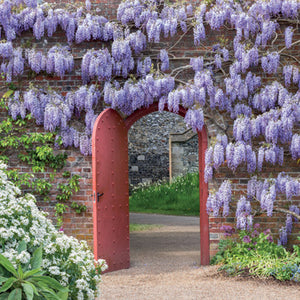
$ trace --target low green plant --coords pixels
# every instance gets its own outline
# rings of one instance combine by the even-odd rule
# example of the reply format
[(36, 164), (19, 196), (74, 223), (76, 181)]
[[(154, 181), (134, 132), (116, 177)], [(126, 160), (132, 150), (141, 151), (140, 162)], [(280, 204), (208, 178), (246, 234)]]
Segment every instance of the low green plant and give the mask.
[[(68, 299), (68, 288), (63, 286), (55, 279), (44, 275), (45, 272), (41, 270), (42, 258), (42, 247), (38, 247), (33, 253), (31, 260), (23, 268), (19, 263), (16, 269), (11, 262), (4, 256), (0, 253), (0, 282), (1, 286), (0, 291), (0, 300), (4, 299), (11, 300), (23, 300), (21, 299), (34, 300), (42, 299), (51, 300), (64, 300)], [(20, 254), (27, 249), (26, 244), (23, 240), (19, 245), (18, 253)]]
[(130, 211), (135, 212), (142, 212), (182, 215), (199, 215), (199, 173), (191, 173), (184, 176), (180, 176), (174, 179), (172, 183), (164, 182), (160, 182), (149, 185), (141, 185), (133, 189), (129, 204), (130, 204)]
[(255, 224), (253, 229), (239, 231), (236, 236), (233, 229), (229, 235), (230, 226), (223, 226), (226, 238), (219, 243), (219, 251), (213, 258), (211, 262), (213, 264), (220, 264), (220, 270), (224, 270), (229, 275), (235, 276), (241, 273), (246, 272), (254, 276), (261, 277), (273, 277), (279, 280), (292, 280), (298, 282), (300, 281), (300, 251), (299, 246), (294, 245), (294, 250), (292, 253), (286, 250), (283, 246), (275, 244), (271, 235), (271, 231), (268, 229), (262, 232), (259, 232), (259, 224)]

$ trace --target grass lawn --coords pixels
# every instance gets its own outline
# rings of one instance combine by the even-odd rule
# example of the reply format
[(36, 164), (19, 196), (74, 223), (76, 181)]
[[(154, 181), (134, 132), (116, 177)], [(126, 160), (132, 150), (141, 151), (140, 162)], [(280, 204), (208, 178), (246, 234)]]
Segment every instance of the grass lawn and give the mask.
[(130, 224), (129, 227), (130, 232), (137, 232), (151, 230), (162, 227), (162, 225), (142, 224), (138, 224), (132, 223), (134, 224)]
[(138, 212), (153, 213), (173, 215), (186, 215), (195, 216), (199, 215), (199, 173), (191, 173), (184, 176), (177, 177), (172, 183), (158, 183), (146, 186), (141, 186), (135, 189), (130, 197), (129, 204), (131, 212)]

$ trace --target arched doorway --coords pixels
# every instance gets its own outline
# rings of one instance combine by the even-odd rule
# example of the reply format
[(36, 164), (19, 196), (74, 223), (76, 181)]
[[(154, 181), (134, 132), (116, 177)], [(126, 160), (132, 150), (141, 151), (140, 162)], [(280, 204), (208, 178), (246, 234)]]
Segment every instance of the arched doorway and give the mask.
[[(154, 103), (147, 108), (143, 108), (136, 111), (124, 120), (118, 112), (112, 109), (107, 109), (99, 115), (94, 125), (92, 141), (93, 192), (94, 198), (93, 209), (94, 243), (94, 254), (96, 259), (101, 258), (105, 258), (109, 266), (108, 272), (121, 269), (129, 268), (130, 264), (129, 241), (129, 203), (128, 180), (128, 130), (135, 122), (144, 116), (153, 112), (158, 111), (158, 103)], [(200, 247), (201, 265), (209, 265), (209, 225), (208, 216), (206, 212), (206, 202), (208, 194), (208, 186), (204, 181), (205, 151), (207, 147), (207, 137), (206, 128), (198, 133), (199, 161), (199, 190), (200, 212)], [(178, 114), (184, 118), (186, 111), (184, 108), (180, 107)], [(167, 106), (164, 110), (168, 111)]]

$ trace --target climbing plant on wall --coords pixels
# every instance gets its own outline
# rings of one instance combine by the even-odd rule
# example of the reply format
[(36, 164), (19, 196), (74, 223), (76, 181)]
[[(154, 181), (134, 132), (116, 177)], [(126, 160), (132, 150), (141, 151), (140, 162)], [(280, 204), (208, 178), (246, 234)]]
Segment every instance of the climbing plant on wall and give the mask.
[[(261, 0), (253, 1), (207, 0), (196, 6), (185, 2), (150, 0), (122, 1), (118, 8), (117, 20), (110, 21), (93, 9), (90, 1), (85, 1), (85, 7), (77, 7), (73, 4), (59, 7), (48, 3), (34, 0), (2, 1), (0, 17), (1, 40), (0, 47), (1, 71), (7, 83), (14, 82), (14, 88), (8, 84), (5, 100), (10, 118), (4, 121), (17, 125), (34, 121), (50, 133), (41, 135), (51, 146), (42, 149), (36, 147), (22, 158), (37, 167), (34, 162), (45, 155), (51, 164), (52, 159), (60, 161), (59, 157), (52, 157), (52, 146), (64, 148), (72, 146), (79, 148), (83, 155), (91, 155), (91, 136), (94, 122), (99, 112), (100, 103), (118, 110), (125, 116), (138, 109), (158, 102), (161, 111), (166, 106), (170, 111), (178, 112), (180, 105), (187, 109), (185, 123), (195, 130), (202, 130), (207, 119), (215, 123), (219, 132), (206, 153), (205, 179), (211, 181), (216, 170), (225, 166), (235, 172), (246, 167), (248, 174), (248, 187), (246, 193), (238, 198), (236, 212), (237, 226), (242, 229), (252, 227), (255, 201), (259, 204), (260, 210), (271, 216), (274, 210), (282, 212), (287, 217), (286, 224), (280, 231), (280, 243), (285, 244), (293, 222), (300, 219), (299, 208), (293, 201), (300, 193), (299, 177), (280, 172), (266, 179), (259, 176), (265, 165), (283, 165), (286, 159), (300, 160), (300, 143), (299, 124), (300, 120), (299, 29), (300, 2), (295, 0)], [(66, 94), (40, 83), (24, 87), (18, 80), (26, 75), (30, 78), (53, 76), (63, 78), (74, 72), (80, 73), (82, 85)], [(227, 217), (233, 197), (231, 181), (225, 180), (217, 191), (211, 191), (207, 205), (208, 212), (218, 215), (220, 210)], [(66, 40), (61, 44), (43, 48), (38, 44), (41, 40), (51, 38), (58, 30), (63, 31)], [(176, 47), (191, 37), (193, 38), (194, 48), (190, 55), (181, 55)], [(81, 44), (85, 46), (79, 55), (73, 51), (75, 46)], [(287, 199), (284, 207), (278, 207), (277, 200), (283, 197)], [(98, 42), (97, 47), (88, 48), (92, 42)], [(218, 116), (223, 118), (223, 124), (217, 124)], [(20, 42), (19, 37), (26, 33), (26, 39)]]

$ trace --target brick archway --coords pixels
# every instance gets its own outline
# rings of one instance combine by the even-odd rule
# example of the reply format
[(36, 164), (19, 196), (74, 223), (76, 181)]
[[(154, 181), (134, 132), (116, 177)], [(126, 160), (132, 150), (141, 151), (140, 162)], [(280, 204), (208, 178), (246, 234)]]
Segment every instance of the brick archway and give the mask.
[[(142, 117), (159, 110), (158, 103), (154, 103), (147, 108), (143, 108), (136, 111), (124, 119), (120, 116), (118, 112), (112, 109), (107, 109), (99, 115), (94, 125), (92, 141), (93, 187), (94, 200), (93, 207), (94, 241), (94, 254), (96, 259), (103, 258), (107, 260), (109, 267), (109, 272), (130, 267), (129, 241), (129, 204), (128, 181), (128, 131), (132, 125)], [(207, 147), (207, 132), (205, 127), (198, 134), (199, 168), (199, 191), (200, 213), (200, 247), (201, 265), (209, 265), (209, 220), (206, 211), (206, 203), (208, 195), (208, 186), (204, 181), (205, 155), (205, 151)], [(184, 117), (186, 113), (186, 108), (180, 107), (177, 114)], [(169, 111), (166, 105), (164, 110)]]

